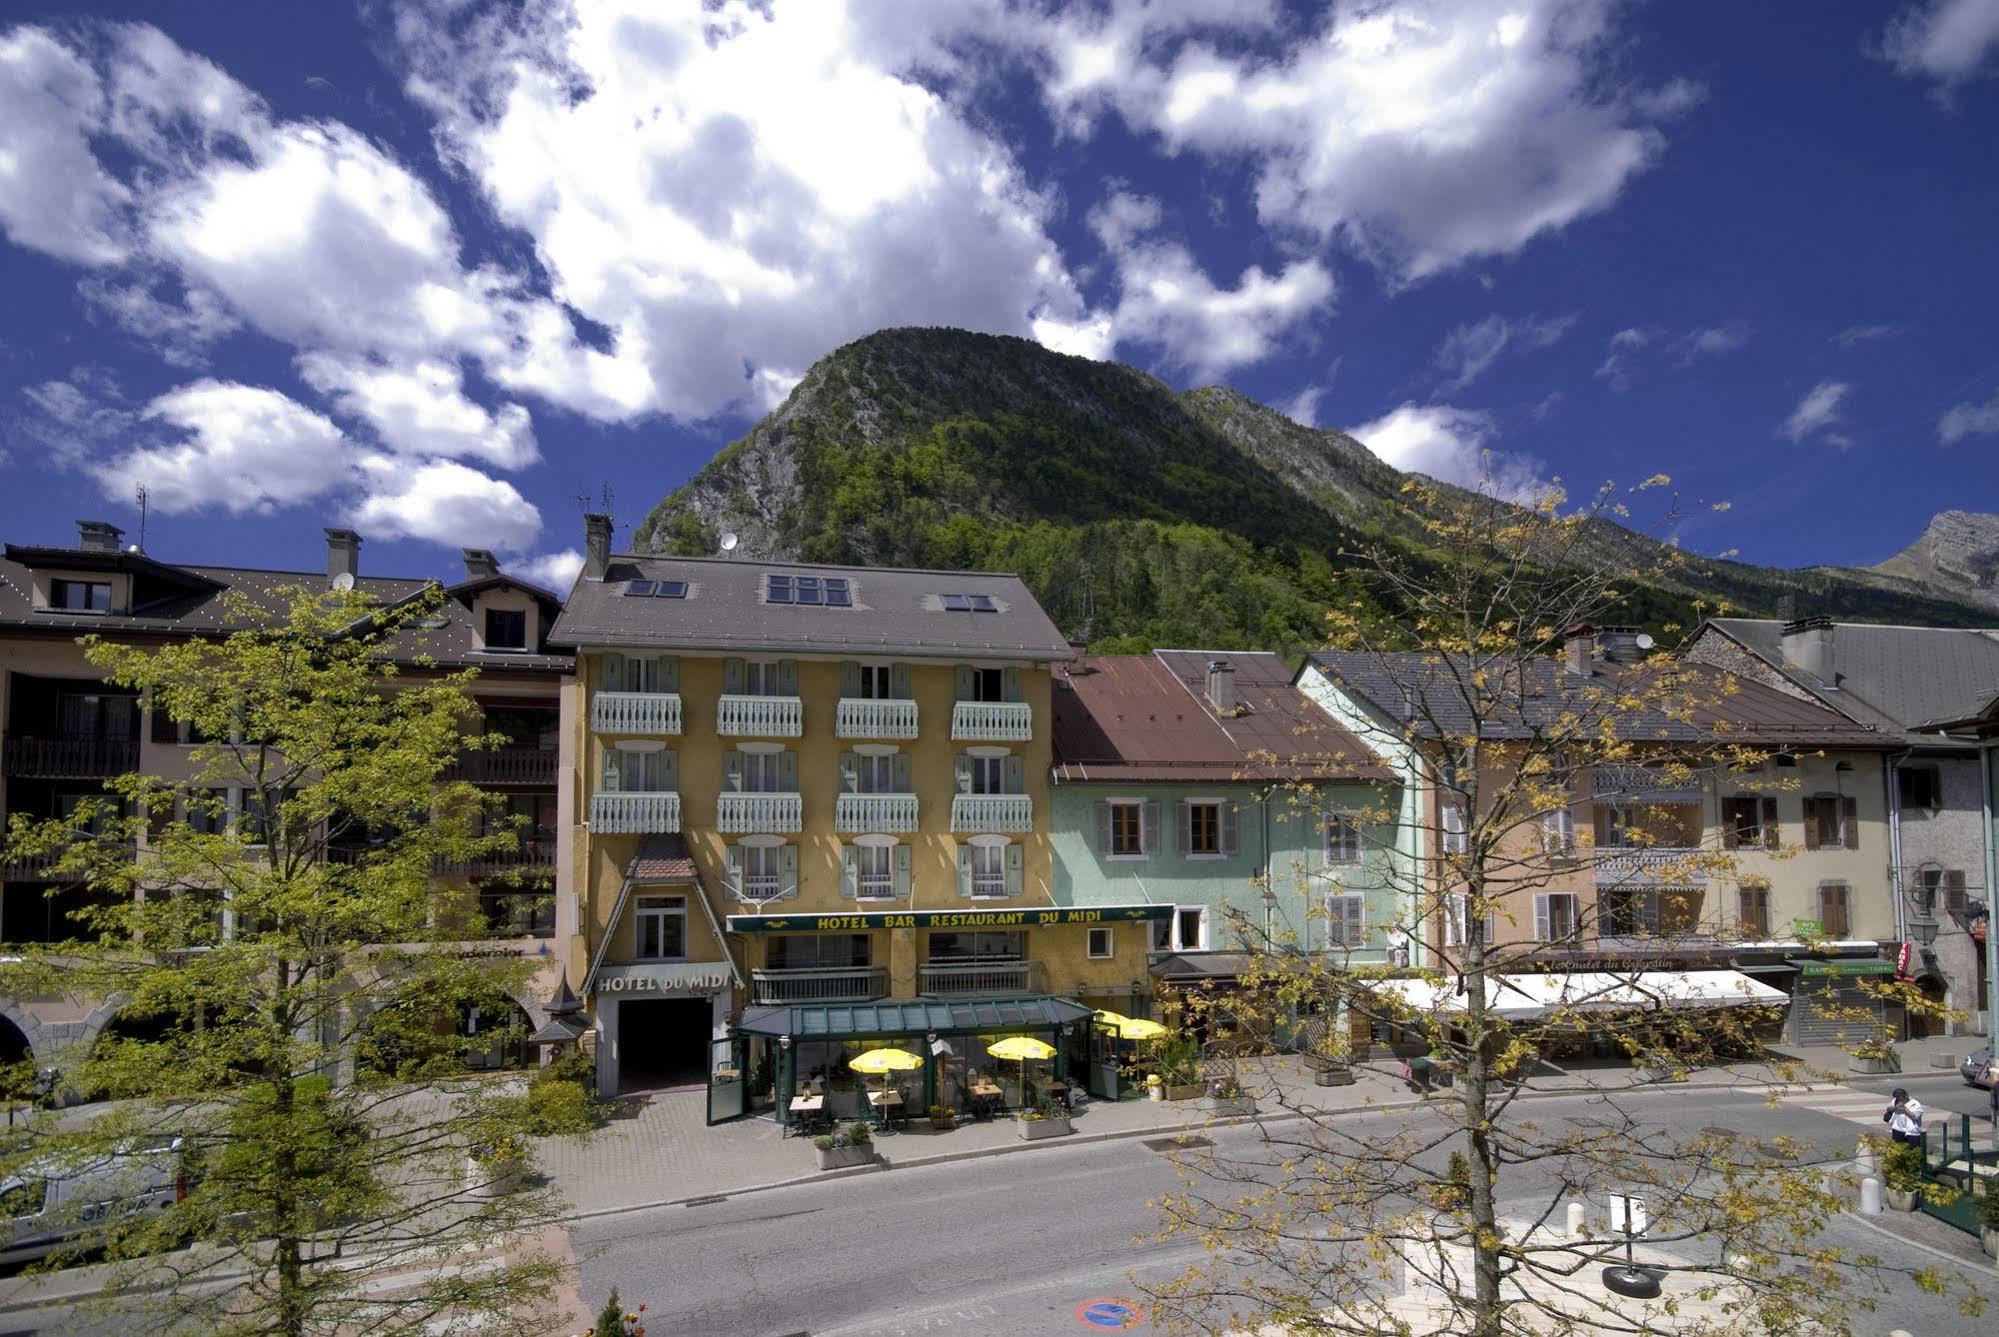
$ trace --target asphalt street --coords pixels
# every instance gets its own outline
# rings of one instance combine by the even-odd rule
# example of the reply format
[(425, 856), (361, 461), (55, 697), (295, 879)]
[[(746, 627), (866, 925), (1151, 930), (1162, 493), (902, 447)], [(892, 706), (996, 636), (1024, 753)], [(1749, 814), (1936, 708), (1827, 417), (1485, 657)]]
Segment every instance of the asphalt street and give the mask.
[[(585, 1296), (595, 1303), (615, 1284), (627, 1303), (647, 1302), (653, 1337), (914, 1337), (918, 1334), (1001, 1334), (1020, 1337), (1108, 1330), (1088, 1322), (1091, 1304), (1108, 1300), (1138, 1306), (1133, 1280), (1166, 1278), (1201, 1256), (1192, 1243), (1134, 1242), (1158, 1225), (1148, 1200), (1179, 1186), (1165, 1154), (1133, 1140), (890, 1171), (686, 1207), (656, 1209), (582, 1222), (571, 1231), (581, 1262)], [(1626, 1098), (1648, 1122), (1684, 1135), (1716, 1126), (1759, 1139), (1782, 1135), (1814, 1140), (1828, 1156), (1849, 1156), (1862, 1126), (1813, 1109), (1768, 1107), (1757, 1094), (1681, 1089)], [(1877, 1313), (1856, 1315), (1858, 1332), (1879, 1335), (1900, 1327), (1924, 1335), (1989, 1333), (1989, 1323), (1962, 1318), (1953, 1302), (1906, 1291)], [(1857, 1221), (1843, 1217), (1828, 1226), (1827, 1244), (1921, 1267), (1941, 1260)], [(1536, 1121), (1591, 1117), (1591, 1096), (1523, 1104)], [(1242, 1128), (1217, 1135), (1225, 1151), (1253, 1146), (1255, 1132)], [(1987, 1290), (1999, 1297), (1999, 1277), (1986, 1272)], [(1126, 1331), (1156, 1330), (1143, 1318)]]

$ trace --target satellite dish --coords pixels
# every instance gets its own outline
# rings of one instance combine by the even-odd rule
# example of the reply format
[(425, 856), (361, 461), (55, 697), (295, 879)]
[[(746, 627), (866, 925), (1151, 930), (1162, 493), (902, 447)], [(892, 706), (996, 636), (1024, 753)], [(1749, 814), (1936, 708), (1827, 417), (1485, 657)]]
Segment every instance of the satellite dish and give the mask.
[(734, 551), (740, 542), (739, 537), (734, 531), (725, 531), (720, 537), (719, 544), (720, 550), (726, 554)]
[(1642, 650), (1650, 650), (1655, 644), (1655, 640), (1650, 634), (1640, 633), (1636, 638), (1636, 645)]
[(128, 546), (126, 551), (130, 554), (137, 555), (141, 554), (142, 550), (139, 544), (135, 543)]
[(348, 572), (342, 572), (333, 577), (331, 584), (334, 589), (344, 591), (353, 589), (355, 584), (355, 578), (353, 574)]

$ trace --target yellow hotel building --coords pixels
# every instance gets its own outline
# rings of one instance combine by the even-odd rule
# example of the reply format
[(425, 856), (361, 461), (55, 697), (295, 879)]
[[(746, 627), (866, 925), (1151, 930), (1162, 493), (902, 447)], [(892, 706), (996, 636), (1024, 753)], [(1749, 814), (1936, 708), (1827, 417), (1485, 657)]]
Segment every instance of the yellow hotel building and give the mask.
[(608, 519), (589, 518), (585, 568), (551, 637), (578, 657), (564, 696), (557, 930), (593, 1021), (600, 1088), (609, 1093), (709, 1081), (712, 1119), (788, 1104), (795, 1090), (851, 1091), (843, 1060), (864, 1045), (897, 1044), (933, 1059), (905, 1080), (907, 1099), (957, 1103), (992, 1079), (979, 1035), (1037, 1033), (1062, 1052), (1043, 1076), (1082, 1075), (1091, 1007), (1123, 1005), (1145, 977), (1149, 921), (1171, 907), (1057, 906), (1050, 860), (1051, 668), (1074, 654), (1022, 582), (1007, 575), (806, 565), (747, 558), (678, 558), (611, 554)]

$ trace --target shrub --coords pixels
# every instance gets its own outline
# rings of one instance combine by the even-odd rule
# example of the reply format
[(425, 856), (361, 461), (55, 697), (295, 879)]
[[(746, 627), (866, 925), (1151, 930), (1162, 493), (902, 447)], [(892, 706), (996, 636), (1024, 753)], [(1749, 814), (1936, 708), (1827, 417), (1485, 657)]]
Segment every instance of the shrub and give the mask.
[(840, 1144), (834, 1135), (825, 1134), (814, 1137), (813, 1144), (816, 1149), (823, 1151), (831, 1150)]
[(588, 1090), (573, 1081), (557, 1080), (532, 1082), (527, 1095), (531, 1130), (538, 1136), (580, 1133), (593, 1128), (596, 1120), (596, 1101)]
[(1160, 1043), (1157, 1053), (1158, 1072), (1164, 1084), (1176, 1086), (1194, 1085), (1200, 1080), (1201, 1064), (1199, 1042), (1189, 1035), (1174, 1035)]
[(1922, 1147), (1910, 1143), (1890, 1142), (1882, 1152), (1880, 1162), (1884, 1184), (1890, 1189), (1904, 1192), (1919, 1191), (1924, 1185)]
[(1988, 1230), (1999, 1231), (1999, 1182), (1986, 1181), (1984, 1189), (1979, 1195), (1977, 1202), (1978, 1217), (1982, 1228)]
[(615, 1286), (591, 1328), (587, 1330), (585, 1337), (644, 1337), (646, 1330), (642, 1320), (647, 1306), (641, 1303), (635, 1311), (625, 1311)]

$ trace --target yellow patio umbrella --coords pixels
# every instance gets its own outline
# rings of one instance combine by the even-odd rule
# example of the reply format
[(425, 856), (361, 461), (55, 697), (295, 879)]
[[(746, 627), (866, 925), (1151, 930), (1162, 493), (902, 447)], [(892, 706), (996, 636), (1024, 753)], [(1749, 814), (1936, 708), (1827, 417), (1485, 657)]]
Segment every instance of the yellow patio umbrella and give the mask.
[(986, 1046), (988, 1055), (1003, 1060), (1018, 1060), (1021, 1065), (1021, 1088), (1022, 1104), (1026, 1104), (1025, 1062), (1031, 1059), (1044, 1060), (1054, 1057), (1056, 1052), (1053, 1046), (1031, 1036), (1017, 1035), (1003, 1038)]
[(1099, 1010), (1094, 1017), (1095, 1023), (1101, 1028), (1119, 1038), (1133, 1041), (1156, 1039), (1167, 1034), (1167, 1028), (1160, 1023), (1146, 1019), (1134, 1019), (1109, 1010)]
[(887, 1114), (888, 1075), (893, 1072), (914, 1070), (923, 1066), (924, 1060), (919, 1056), (898, 1048), (884, 1047), (865, 1051), (849, 1061), (849, 1069), (867, 1074), (881, 1074), (884, 1078), (882, 1111)]

